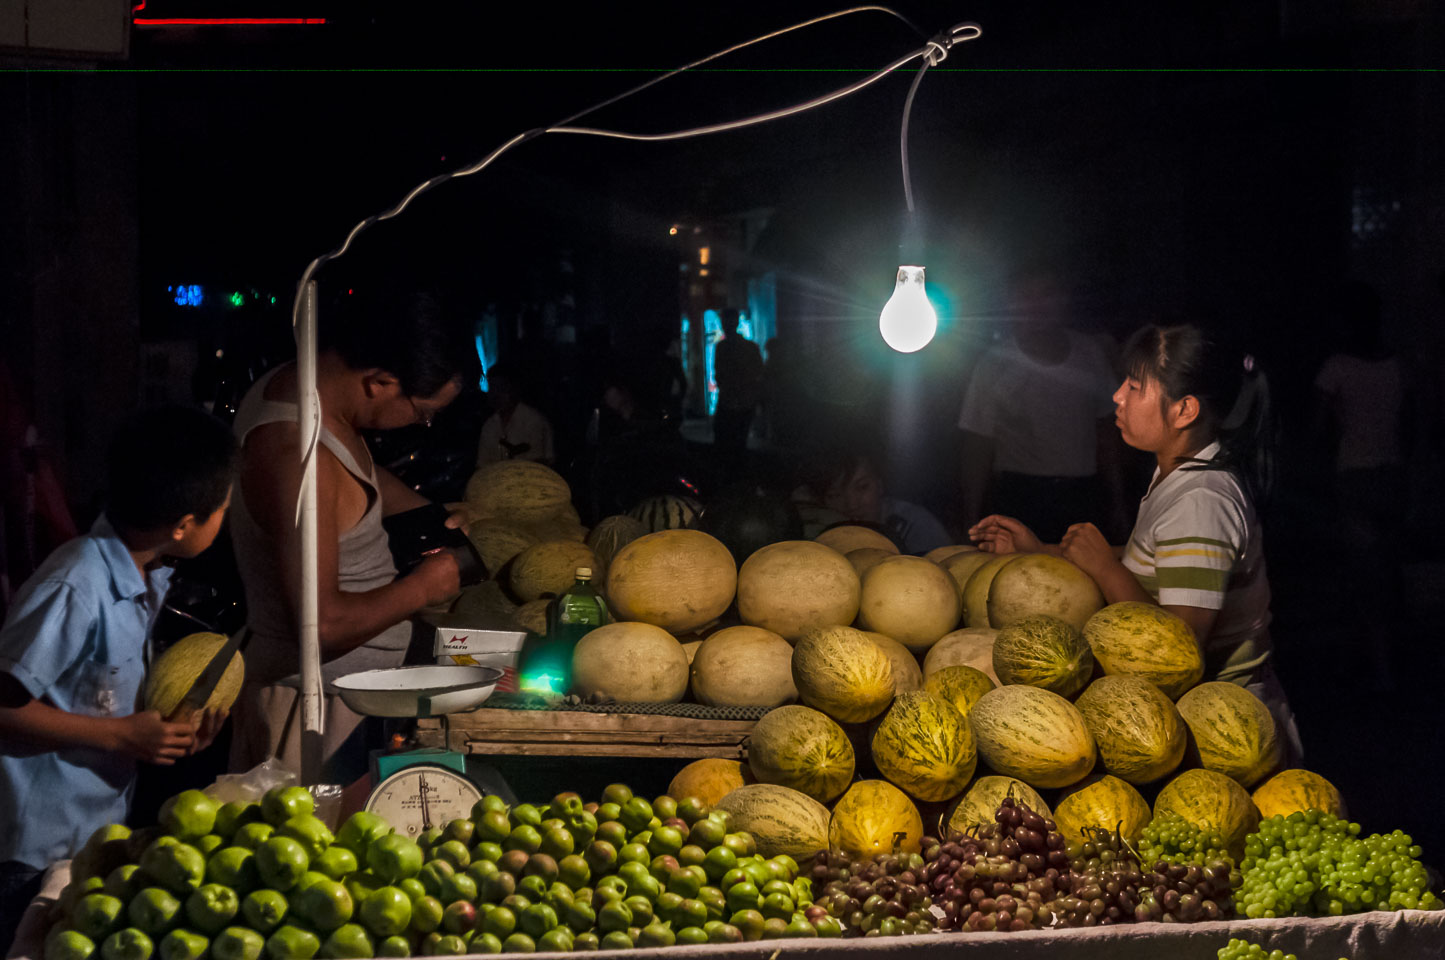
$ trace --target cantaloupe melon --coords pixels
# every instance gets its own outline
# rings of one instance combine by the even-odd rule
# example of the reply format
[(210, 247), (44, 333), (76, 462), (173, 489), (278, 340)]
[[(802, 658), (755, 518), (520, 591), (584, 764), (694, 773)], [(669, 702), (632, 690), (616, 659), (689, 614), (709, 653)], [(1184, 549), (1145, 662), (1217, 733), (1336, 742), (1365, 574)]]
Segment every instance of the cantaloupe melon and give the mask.
[(942, 697), (950, 702), (965, 718), (969, 715), (974, 705), (983, 695), (997, 686), (994, 681), (981, 671), (965, 665), (953, 665), (934, 672), (924, 680), (923, 687), (925, 691)]
[(913, 802), (893, 784), (878, 780), (864, 780), (852, 785), (834, 807), (828, 833), (830, 849), (843, 852), (855, 859), (866, 859), (886, 854), (919, 852), (923, 830), (922, 818)]
[(882, 549), (896, 555), (900, 552), (896, 544), (884, 534), (870, 528), (856, 525), (843, 525), (833, 527), (824, 531), (814, 538), (819, 543), (826, 545), (844, 555), (854, 550), (869, 547)]
[(1081, 630), (1087, 619), (1104, 606), (1104, 597), (1092, 578), (1069, 560), (1047, 554), (1034, 554), (1023, 556), (1001, 568), (990, 585), (987, 602), (990, 625), (1000, 629), (1025, 617), (1042, 614), (1068, 622), (1075, 630)]
[(471, 523), (466, 534), (481, 557), (485, 570), (490, 577), (496, 578), (506, 564), (530, 546), (538, 542), (534, 533), (503, 520), (478, 520)]
[(667, 795), (679, 800), (693, 796), (711, 807), (715, 805), (730, 792), (756, 781), (747, 763), (723, 758), (704, 758), (689, 763), (678, 772), (669, 784)]
[(586, 527), (566, 517), (554, 517), (543, 521), (527, 525), (526, 529), (537, 537), (539, 541), (554, 540), (568, 540), (584, 544), (589, 532)]
[(590, 631), (577, 642), (573, 652), (571, 692), (583, 697), (595, 695), (608, 696), (620, 702), (675, 702), (682, 698), (688, 686), (688, 664), (681, 645), (669, 632), (650, 624), (634, 622), (616, 622)]
[(546, 634), (546, 610), (551, 601), (546, 599), (538, 599), (521, 605), (513, 612), (513, 620), (518, 628), (541, 636)]
[(596, 581), (595, 559), (584, 543), (571, 540), (552, 540), (535, 544), (527, 548), (512, 561), (508, 579), (512, 594), (523, 602), (558, 597), (576, 582), (578, 569), (586, 569), (590, 578)]
[(1244, 687), (1220, 680), (1197, 685), (1178, 699), (1177, 709), (1190, 731), (1190, 750), (1204, 768), (1226, 775), (1248, 788), (1265, 778), (1281, 763), (1282, 755), (1273, 717), (1267, 706)]
[(597, 562), (597, 568), (603, 580), (614, 556), (620, 549), (648, 532), (645, 526), (637, 519), (624, 514), (619, 514), (606, 517), (599, 521), (587, 535), (586, 544), (592, 551)]
[(1182, 772), (1162, 788), (1156, 798), (1153, 810), (1155, 818), (1173, 813), (1202, 830), (1219, 835), (1237, 861), (1242, 857), (1245, 837), (1257, 828), (1260, 816), (1250, 796), (1235, 780), (1216, 772), (1202, 769), (1193, 769)]
[(899, 554), (874, 547), (865, 547), (848, 552), (846, 556), (860, 580), (866, 573), (883, 560)]
[(973, 735), (968, 720), (945, 698), (923, 691), (899, 694), (879, 721), (871, 741), (871, 754), (881, 774), (912, 797), (925, 801), (942, 801), (960, 795), (973, 775), (977, 758)]
[(964, 832), (971, 826), (996, 823), (996, 813), (1003, 799), (1010, 795), (1044, 818), (1052, 818), (1052, 812), (1042, 796), (1026, 783), (1015, 778), (996, 775), (986, 775), (976, 780), (947, 814), (946, 824), (949, 831)]
[(1067, 839), (1079, 840), (1084, 838), (1088, 829), (1104, 830), (1112, 834), (1117, 831), (1129, 844), (1137, 844), (1152, 815), (1149, 805), (1143, 796), (1132, 786), (1119, 778), (1107, 774), (1088, 778), (1081, 783), (1066, 789), (1055, 806), (1053, 818), (1059, 831)]
[(1026, 684), (1046, 689), (1068, 698), (1078, 693), (1087, 683), (1093, 668), (1092, 656), (1078, 631), (1071, 624), (1050, 615), (1040, 614), (1016, 619), (1000, 629), (993, 645), (993, 660), (994, 672), (1004, 684)]
[(1347, 816), (1344, 800), (1338, 789), (1324, 777), (1305, 769), (1287, 769), (1275, 775), (1254, 791), (1252, 798), (1263, 820), (1275, 816), (1288, 816), (1297, 811), (1319, 810), (1342, 818)]
[(1135, 676), (1150, 680), (1172, 699), (1176, 700), (1199, 681), (1203, 674), (1204, 666), (1201, 650), (1192, 630), (1184, 620), (1156, 605), (1131, 600), (1106, 606), (1089, 618), (1081, 632), (1105, 674)]
[(736, 591), (737, 571), (731, 554), (723, 543), (704, 532), (684, 529), (663, 531), (642, 536), (623, 547), (614, 557), (608, 571), (606, 594), (612, 614), (619, 619), (651, 623), (675, 634), (697, 629), (720, 616), (731, 604)]
[[(229, 639), (220, 633), (199, 632), (185, 636), (168, 647), (153, 663), (144, 688), (145, 709), (159, 712), (162, 717), (168, 717), (175, 711), (196, 680)], [(236, 700), (244, 680), (245, 668), (243, 655), (238, 651), (233, 655), (220, 680), (202, 708), (206, 711), (228, 711)]]
[(962, 604), (964, 596), (964, 589), (969, 579), (975, 571), (997, 557), (993, 553), (977, 550), (970, 550), (950, 555), (936, 562), (946, 571), (955, 582)]
[(556, 516), (571, 499), (570, 489), (564, 479), (549, 467), (535, 462), (519, 460), (506, 460), (487, 464), (477, 470), (468, 481), (464, 498), (472, 515), (478, 519), (491, 518), (518, 524), (538, 523)]
[(703, 641), (699, 640), (692, 640), (681, 643), (688, 660), (689, 668), (693, 664), (698, 650), (700, 648)]
[(810, 541), (791, 540), (770, 544), (759, 549), (746, 559), (737, 575), (738, 614), (744, 623), (773, 631), (791, 642), (813, 628), (851, 624), (858, 613), (860, 586), (857, 574), (847, 558), (825, 545)]
[(796, 643), (792, 657), (792, 676), (802, 702), (822, 711), (842, 723), (862, 723), (879, 715), (893, 698), (895, 687), (890, 660), (877, 644), (861, 631), (848, 627), (830, 627), (811, 631)]
[(923, 684), (922, 671), (916, 656), (904, 646), (886, 635), (871, 631), (862, 631), (871, 639), (888, 655), (891, 664), (895, 688), (895, 695), (920, 689)]
[(1023, 685), (1006, 685), (985, 693), (975, 704), (969, 716), (980, 756), (995, 772), (1023, 780), (1036, 788), (1063, 787), (1079, 781), (1091, 771), (1096, 759), (1096, 746), (1078, 710), (1063, 697), (1040, 688)]
[(821, 712), (801, 705), (791, 705), (771, 710), (756, 723), (749, 737), (748, 762), (756, 780), (761, 783), (781, 785), (798, 790), (823, 803), (830, 802), (842, 794), (852, 779), (855, 767), (854, 750), (847, 736), (838, 724)]
[(828, 847), (830, 812), (827, 807), (803, 793), (787, 787), (763, 784), (751, 784), (736, 789), (719, 800), (715, 807), (732, 815), (732, 830), (751, 833), (757, 846), (757, 852), (765, 857), (786, 855), (799, 862)]
[(965, 627), (993, 627), (989, 619), (987, 603), (990, 589), (994, 578), (1005, 565), (1020, 558), (1020, 554), (990, 555), (991, 558), (976, 565), (964, 583), (961, 595), (962, 607), (961, 621)]
[(1133, 784), (1150, 783), (1174, 771), (1184, 757), (1188, 732), (1174, 703), (1155, 685), (1141, 678), (1124, 676), (1105, 676), (1094, 680), (1075, 702), (1097, 744), (1102, 765), (1108, 773)]
[(705, 705), (731, 707), (777, 707), (797, 700), (797, 690), (792, 677), (792, 646), (775, 632), (752, 626), (735, 626), (716, 631), (701, 642), (691, 664), (691, 683), (695, 698)]
[(858, 619), (861, 628), (890, 636), (916, 653), (926, 650), (958, 625), (959, 602), (955, 584), (938, 565), (919, 557), (899, 556), (887, 558), (872, 568), (863, 579)]
[(941, 564), (950, 557), (963, 553), (980, 552), (977, 546), (970, 544), (952, 544), (934, 548), (923, 554), (924, 559)]
[(925, 678), (935, 672), (948, 666), (959, 665), (971, 666), (987, 675), (996, 685), (1001, 684), (992, 665), (992, 650), (998, 631), (988, 627), (976, 628), (968, 627), (948, 633), (924, 655), (923, 668)]

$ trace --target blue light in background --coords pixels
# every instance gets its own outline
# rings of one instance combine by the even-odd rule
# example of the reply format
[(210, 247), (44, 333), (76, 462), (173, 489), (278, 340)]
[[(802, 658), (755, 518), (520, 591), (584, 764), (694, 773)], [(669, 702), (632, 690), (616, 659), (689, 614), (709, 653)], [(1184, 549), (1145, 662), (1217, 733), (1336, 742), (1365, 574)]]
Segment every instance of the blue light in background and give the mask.
[(180, 285), (166, 288), (175, 293), (174, 302), (180, 306), (201, 306), (204, 296), (202, 286), (194, 285)]

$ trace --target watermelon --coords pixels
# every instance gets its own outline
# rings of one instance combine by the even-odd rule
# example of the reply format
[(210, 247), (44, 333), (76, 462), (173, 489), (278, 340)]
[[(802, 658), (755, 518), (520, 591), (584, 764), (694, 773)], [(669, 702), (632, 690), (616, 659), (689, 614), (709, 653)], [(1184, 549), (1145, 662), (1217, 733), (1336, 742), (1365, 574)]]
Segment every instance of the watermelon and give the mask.
[(1336, 787), (1320, 775), (1304, 769), (1290, 769), (1278, 773), (1254, 791), (1252, 798), (1262, 817), (1287, 816), (1294, 812), (1314, 809), (1344, 818), (1347, 814), (1342, 796)]
[(1244, 687), (1221, 681), (1199, 684), (1179, 698), (1176, 706), (1190, 732), (1190, 750), (1203, 767), (1229, 776), (1247, 788), (1264, 779), (1279, 765), (1282, 757), (1273, 717), (1266, 705)]
[(993, 579), (1005, 565), (1019, 558), (1018, 554), (990, 555), (990, 558), (974, 567), (964, 584), (961, 595), (962, 605), (962, 622), (966, 627), (977, 628), (994, 626), (989, 620), (987, 603), (989, 592)]
[(701, 512), (701, 505), (693, 498), (671, 495), (662, 495), (646, 498), (628, 511), (627, 515), (639, 521), (648, 533), (654, 533), (659, 531), (683, 529), (689, 527)]
[(947, 825), (949, 831), (965, 832), (970, 826), (995, 823), (996, 811), (1004, 798), (1011, 795), (1042, 817), (1051, 818), (1052, 813), (1047, 803), (1031, 786), (1017, 779), (989, 774), (977, 779), (948, 814)]
[(1064, 698), (1049, 691), (1025, 685), (1006, 685), (985, 693), (974, 706), (969, 716), (979, 753), (987, 764), (998, 773), (1022, 780), (1037, 788), (1068, 786), (1080, 780), (1090, 772), (1096, 760), (1096, 746), (1078, 710)]
[(1174, 701), (1201, 679), (1204, 667), (1200, 646), (1188, 624), (1184, 620), (1153, 604), (1133, 601), (1126, 601), (1106, 606), (1088, 619), (1083, 630), (1084, 638), (1105, 674), (1135, 676), (1151, 681)]
[(695, 698), (701, 703), (712, 706), (745, 707), (752, 706), (777, 707), (798, 699), (791, 672), (792, 646), (776, 633), (756, 627), (737, 626), (719, 630), (700, 642), (691, 662), (691, 685)]
[(829, 847), (835, 851), (842, 851), (857, 860), (887, 854), (920, 852), (923, 827), (921, 816), (912, 801), (893, 784), (878, 780), (864, 780), (852, 785), (834, 807), (828, 833)]
[(1087, 619), (1104, 606), (1104, 598), (1097, 585), (1089, 575), (1066, 559), (1047, 554), (1023, 555), (1001, 568), (990, 584), (986, 603), (990, 625), (1001, 629), (1025, 617), (1043, 614), (1058, 618), (1080, 631)]
[(1025, 684), (1049, 690), (1067, 698), (1079, 692), (1088, 681), (1092, 668), (1092, 659), (1089, 649), (1076, 629), (1067, 622), (1052, 616), (1040, 614), (1015, 619), (1009, 625), (1001, 627), (993, 645), (993, 660), (994, 672), (1004, 684)]
[(1202, 769), (1192, 769), (1181, 773), (1162, 788), (1156, 798), (1153, 810), (1155, 818), (1174, 813), (1201, 830), (1221, 836), (1236, 861), (1242, 858), (1245, 837), (1257, 828), (1260, 816), (1250, 796), (1235, 780), (1216, 772)]
[(831, 815), (827, 807), (803, 793), (788, 787), (764, 784), (751, 784), (736, 789), (718, 801), (715, 808), (730, 813), (732, 830), (751, 834), (757, 846), (757, 852), (765, 857), (785, 855), (799, 862), (829, 847), (829, 826)]
[(926, 677), (939, 670), (951, 665), (966, 665), (982, 671), (995, 685), (999, 685), (999, 679), (994, 671), (992, 661), (992, 650), (998, 631), (988, 627), (976, 628), (970, 627), (954, 631), (946, 635), (925, 654), (923, 661), (923, 672)]
[(667, 631), (649, 624), (633, 622), (616, 622), (590, 631), (578, 641), (573, 651), (571, 693), (584, 697), (595, 695), (610, 697), (621, 702), (676, 702), (682, 698), (688, 686), (688, 663), (681, 644)]
[(570, 503), (571, 493), (565, 480), (549, 467), (532, 461), (506, 460), (486, 464), (473, 473), (467, 484), (464, 498), (469, 512), (476, 519), (497, 519), (516, 524), (533, 524), (556, 517)]
[(578, 569), (587, 569), (591, 578), (596, 579), (596, 561), (590, 549), (583, 543), (567, 540), (551, 540), (529, 546), (512, 560), (508, 580), (512, 595), (523, 602), (557, 597), (576, 581)]
[(604, 580), (612, 559), (621, 548), (649, 532), (638, 519), (621, 514), (604, 517), (588, 534), (585, 542), (592, 551), (596, 560), (599, 579)]
[(888, 656), (864, 632), (848, 627), (830, 627), (811, 631), (799, 640), (794, 648), (791, 662), (793, 679), (803, 703), (822, 711), (842, 723), (862, 723), (877, 717), (894, 697), (895, 685)]
[(765, 628), (792, 642), (813, 628), (851, 624), (858, 613), (860, 590), (859, 577), (848, 559), (829, 547), (811, 541), (789, 540), (764, 546), (746, 559), (738, 573), (737, 586), (738, 615), (744, 623)]
[[(213, 658), (227, 644), (228, 636), (219, 633), (199, 632), (185, 636), (171, 645), (158, 657), (147, 676), (144, 692), (145, 709), (159, 712), (164, 717), (174, 712)], [(237, 698), (244, 679), (245, 669), (243, 655), (238, 651), (233, 654), (223, 674), (203, 706), (203, 710), (228, 711)]]
[(676, 634), (690, 632), (719, 618), (732, 603), (736, 590), (737, 574), (732, 556), (723, 544), (702, 531), (679, 529), (648, 534), (622, 547), (614, 557), (608, 571), (606, 592), (611, 612), (617, 619), (648, 622)]
[(880, 773), (913, 797), (925, 801), (943, 801), (962, 793), (976, 767), (976, 748), (969, 722), (948, 700), (931, 693), (918, 691), (899, 694), (879, 722), (871, 741), (871, 753)]
[(895, 693), (899, 694), (920, 689), (923, 684), (922, 672), (917, 659), (906, 647), (884, 634), (868, 631), (862, 631), (885, 652), (889, 658), (895, 683)]
[(1068, 839), (1079, 840), (1085, 838), (1090, 829), (1102, 829), (1112, 834), (1117, 831), (1129, 844), (1138, 844), (1144, 828), (1151, 820), (1151, 810), (1145, 798), (1132, 786), (1119, 778), (1107, 774), (1091, 777), (1063, 792), (1055, 807), (1053, 816), (1059, 832)]
[(964, 717), (968, 716), (977, 700), (990, 690), (994, 689), (997, 684), (981, 671), (969, 666), (958, 665), (946, 667), (928, 676), (923, 683), (923, 690), (947, 699)]
[(714, 806), (727, 794), (745, 785), (756, 782), (747, 764), (734, 760), (719, 758), (703, 758), (687, 764), (675, 775), (668, 787), (667, 795), (676, 799), (697, 798), (710, 807)]
[(821, 802), (829, 802), (841, 795), (853, 776), (855, 764), (852, 744), (840, 726), (821, 712), (804, 706), (792, 705), (771, 710), (756, 723), (749, 738), (748, 753), (749, 766), (758, 782), (785, 786), (800, 791)]
[(959, 599), (954, 581), (937, 565), (920, 557), (896, 556), (883, 559), (863, 576), (857, 622), (864, 629), (879, 632), (891, 637), (917, 653), (926, 650), (957, 626), (959, 617)]
[(1133, 784), (1150, 783), (1172, 772), (1183, 759), (1187, 743), (1187, 730), (1176, 706), (1156, 685), (1137, 677), (1105, 676), (1092, 682), (1075, 702), (1098, 747), (1102, 765), (1108, 773)]

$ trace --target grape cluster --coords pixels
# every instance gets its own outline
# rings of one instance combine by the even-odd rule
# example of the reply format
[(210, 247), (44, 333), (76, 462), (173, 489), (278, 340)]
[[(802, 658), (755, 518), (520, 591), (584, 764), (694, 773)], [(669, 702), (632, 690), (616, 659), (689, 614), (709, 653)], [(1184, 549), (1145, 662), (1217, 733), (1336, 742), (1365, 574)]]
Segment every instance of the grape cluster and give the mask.
[(933, 901), (923, 880), (925, 861), (919, 854), (885, 855), (866, 860), (853, 861), (846, 853), (821, 851), (814, 856), (811, 872), (812, 883), (818, 885), (819, 893), (811, 910), (821, 910), (844, 925), (844, 936), (894, 936), (931, 932), (934, 926)]
[(1188, 922), (1226, 918), (1233, 916), (1231, 868), (1227, 861), (1217, 860), (1202, 865), (1154, 860), (1150, 869), (1141, 865), (1137, 852), (1116, 832), (1092, 829), (1080, 844), (1072, 844), (1068, 893), (1053, 904), (1056, 926), (1109, 925), (1122, 922)]
[(1219, 860), (1232, 861), (1224, 838), (1216, 833), (1207, 833), (1177, 814), (1167, 813), (1151, 820), (1142, 831), (1139, 848), (1144, 863), (1162, 860), (1170, 862), (1203, 865)]
[(1260, 824), (1259, 830), (1246, 838), (1245, 858), (1242, 862), (1243, 880), (1238, 896), (1246, 917), (1341, 915), (1372, 910), (1441, 909), (1442, 903), (1430, 890), (1426, 868), (1419, 862), (1420, 849), (1401, 831), (1360, 837), (1360, 826), (1325, 812), (1312, 810), (1271, 817)]
[(1298, 960), (1295, 954), (1287, 954), (1278, 949), (1268, 951), (1258, 944), (1236, 938), (1230, 940), (1226, 946), (1221, 948), (1217, 952), (1217, 960)]

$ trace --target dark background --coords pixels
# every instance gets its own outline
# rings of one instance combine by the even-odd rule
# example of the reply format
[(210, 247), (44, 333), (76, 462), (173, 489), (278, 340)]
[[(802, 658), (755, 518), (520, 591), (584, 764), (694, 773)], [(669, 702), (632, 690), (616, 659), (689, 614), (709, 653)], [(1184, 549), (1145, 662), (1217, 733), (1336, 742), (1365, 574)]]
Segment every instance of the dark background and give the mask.
[[(855, 424), (884, 438), (891, 488), (954, 521), (956, 415), (965, 373), (987, 337), (1004, 275), (1022, 262), (1049, 262), (1073, 281), (1079, 321), (1119, 337), (1153, 319), (1190, 319), (1251, 334), (1274, 384), (1287, 425), (1284, 488), (1266, 517), (1281, 675), (1299, 714), (1308, 766), (1337, 782), (1368, 829), (1409, 828), (1439, 863), (1445, 840), (1438, 818), (1441, 571), (1433, 446), (1413, 470), (1408, 531), (1398, 546), (1405, 602), (1395, 656), (1399, 683), (1386, 693), (1367, 689), (1369, 647), (1350, 624), (1382, 603), (1342, 582), (1337, 571), (1351, 547), (1332, 531), (1327, 452), (1306, 433), (1311, 378), (1329, 347), (1327, 319), (1340, 281), (1365, 278), (1380, 287), (1389, 340), (1423, 371), (1438, 371), (1445, 307), (1436, 281), (1445, 262), (1445, 186), (1441, 179), (1445, 11), (1439, 1), (1048, 4), (983, 1), (899, 6), (926, 34), (971, 19), (985, 30), (923, 79), (911, 119), (912, 184), (925, 221), (930, 290), (945, 304), (938, 341), (911, 358), (884, 355), (875, 326), (895, 268), (902, 205), (897, 132), (912, 66), (845, 101), (755, 129), (677, 143), (639, 144), (554, 135), (523, 145), (478, 176), (446, 185), (368, 234), (321, 278), (332, 292), (392, 276), (439, 276), (475, 310), (513, 319), (539, 316), (567, 290), (579, 329), (604, 348), (584, 359), (603, 366), (658, 324), (675, 324), (686, 293), (678, 268), (693, 255), (685, 224), (718, 238), (730, 276), (702, 295), (722, 307), (742, 277), (768, 269), (778, 276), (779, 330), (809, 351), (821, 420)], [(516, 132), (553, 121), (723, 46), (834, 8), (819, 3), (451, 5), (235, 1), (225, 13), (327, 17), (324, 26), (134, 28), (125, 58), (90, 61), (8, 50), (0, 82), (0, 348), (79, 517), (94, 509), (106, 440), (117, 418), (144, 400), (191, 397), (192, 377), (219, 346), (287, 341), (290, 296), (305, 264), (421, 180), (480, 157)], [(732, 118), (804, 100), (862, 76), (920, 44), (905, 23), (867, 12), (762, 45), (587, 118), (612, 129), (656, 131)], [(241, 310), (180, 310), (164, 288), (179, 282), (254, 293)], [(142, 15), (215, 15), (216, 5), (151, 0)], [(548, 347), (523, 337), (510, 348), (546, 381)], [(589, 398), (551, 411), (563, 432), (577, 428)]]

